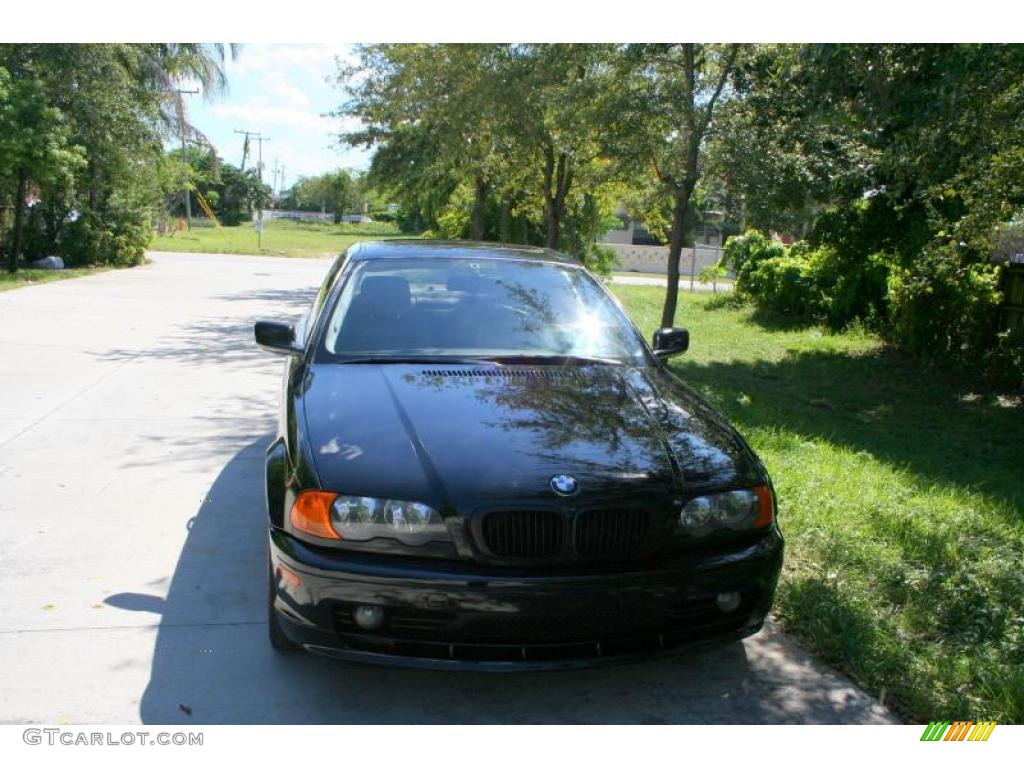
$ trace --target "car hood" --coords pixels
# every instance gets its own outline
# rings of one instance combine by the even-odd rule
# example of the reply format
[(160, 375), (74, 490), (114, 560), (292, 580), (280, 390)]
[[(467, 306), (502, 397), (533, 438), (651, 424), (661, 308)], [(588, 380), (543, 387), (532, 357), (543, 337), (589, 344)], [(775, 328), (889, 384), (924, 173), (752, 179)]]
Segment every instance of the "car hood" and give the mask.
[(373, 365), (324, 364), (311, 366), (303, 383), (303, 407), (313, 460), (322, 487), (350, 494), (421, 500), (435, 505), (459, 508), (551, 501), (551, 477), (562, 474), (574, 476), (580, 489), (574, 501), (613, 501), (618, 495), (672, 498), (698, 487), (729, 484), (756, 470), (756, 460), (729, 425), (698, 397), (671, 376), (658, 370), (613, 366), (475, 368), (471, 366)]

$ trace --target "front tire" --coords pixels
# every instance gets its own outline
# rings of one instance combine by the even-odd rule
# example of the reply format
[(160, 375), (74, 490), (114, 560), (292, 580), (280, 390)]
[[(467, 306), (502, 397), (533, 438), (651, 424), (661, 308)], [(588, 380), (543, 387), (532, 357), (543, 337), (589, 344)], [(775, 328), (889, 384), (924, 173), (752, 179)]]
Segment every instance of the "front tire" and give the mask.
[(274, 598), (276, 590), (272, 565), (268, 558), (268, 582), (267, 599), (268, 633), (270, 644), (274, 650), (280, 653), (295, 653), (302, 648), (287, 637), (280, 626), (280, 620), (274, 607)]

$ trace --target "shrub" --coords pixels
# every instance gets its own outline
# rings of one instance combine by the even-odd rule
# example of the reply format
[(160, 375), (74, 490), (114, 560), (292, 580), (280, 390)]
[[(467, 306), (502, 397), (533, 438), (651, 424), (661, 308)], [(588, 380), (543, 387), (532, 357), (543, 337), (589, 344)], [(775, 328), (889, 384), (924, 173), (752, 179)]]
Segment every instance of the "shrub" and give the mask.
[(736, 289), (742, 293), (746, 292), (745, 286), (750, 274), (761, 261), (782, 255), (786, 252), (783, 246), (770, 240), (756, 230), (751, 230), (742, 235), (729, 238), (724, 247), (721, 262), (727, 266), (731, 267), (736, 277)]
[(876, 253), (864, 258), (853, 257), (834, 247), (824, 246), (807, 252), (809, 278), (816, 287), (821, 299), (816, 311), (817, 317), (833, 328), (843, 328), (858, 319), (874, 324), (886, 314), (886, 298), (890, 259), (885, 253)]
[(702, 284), (713, 283), (726, 279), (728, 276), (728, 266), (721, 260), (714, 264), (710, 264), (703, 267), (698, 275), (699, 279)]
[(811, 271), (810, 261), (805, 256), (783, 253), (783, 255), (770, 257), (756, 262), (754, 266), (746, 270), (744, 292), (756, 297), (758, 303), (774, 311), (799, 317), (814, 317), (820, 313), (821, 299)]
[[(1024, 341), (1019, 333), (999, 332), (997, 321), (1002, 298), (999, 288), (999, 268), (987, 260), (987, 254), (956, 243), (932, 244), (909, 256), (895, 249), (865, 254), (858, 244), (836, 236), (845, 232), (833, 219), (832, 239), (815, 245), (800, 241), (787, 248), (753, 231), (727, 241), (722, 259), (736, 271), (736, 294), (770, 310), (842, 328), (861, 320), (892, 342), (921, 357), (953, 363), (963, 370), (981, 374), (997, 387), (1024, 387)], [(875, 210), (865, 205), (855, 213), (862, 216)]]
[(888, 280), (888, 298), (891, 321), (885, 333), (890, 339), (913, 352), (930, 357), (944, 358), (960, 364), (985, 368), (1013, 366), (1012, 339), (1000, 341), (996, 323), (1001, 297), (998, 287), (998, 267), (984, 262), (967, 263), (955, 243), (930, 249), (907, 267), (895, 269)]
[(1009, 389), (1024, 390), (1024, 334), (1019, 332), (1014, 333), (1008, 330), (998, 333), (994, 346), (983, 354), (981, 364), (990, 382), (997, 387)]
[(144, 252), (151, 236), (151, 230), (145, 212), (118, 204), (113, 198), (103, 216), (87, 210), (80, 214), (76, 220), (67, 224), (57, 244), (58, 253), (71, 267), (98, 264), (117, 266), (133, 266), (144, 262)]
[(594, 244), (586, 253), (582, 254), (581, 261), (593, 272), (603, 277), (609, 276), (618, 262), (616, 250), (596, 244)]
[(898, 204), (887, 195), (879, 194), (860, 200), (850, 205), (826, 210), (819, 215), (809, 236), (810, 245), (815, 249), (828, 245), (855, 262), (863, 263), (871, 254), (881, 252), (896, 254), (901, 261), (908, 261), (916, 257), (933, 237), (933, 229), (929, 224), (925, 207), (919, 202)]
[(456, 239), (468, 237), (471, 229), (471, 213), (473, 206), (473, 192), (467, 184), (461, 184), (453, 192), (442, 210), (436, 217), (437, 226), (435, 232), (443, 239)]
[(247, 223), (251, 220), (251, 214), (245, 209), (241, 207), (236, 207), (226, 208), (222, 206), (221, 210), (216, 212), (219, 221), (225, 226), (236, 226)]
[(835, 328), (844, 327), (857, 320), (871, 320), (884, 316), (890, 258), (881, 252), (864, 258), (831, 245), (814, 246), (803, 240), (788, 247), (769, 240), (758, 232), (749, 232), (742, 236), (730, 238), (724, 249), (723, 262), (733, 267), (736, 277), (736, 290), (760, 305), (778, 312), (823, 322)]
[(810, 270), (806, 244), (799, 243), (789, 248), (770, 240), (757, 231), (749, 231), (743, 235), (730, 238), (725, 244), (721, 264), (732, 268), (736, 278), (735, 289), (739, 295), (750, 298), (763, 307), (783, 313), (801, 317), (812, 317), (818, 313), (820, 298)]

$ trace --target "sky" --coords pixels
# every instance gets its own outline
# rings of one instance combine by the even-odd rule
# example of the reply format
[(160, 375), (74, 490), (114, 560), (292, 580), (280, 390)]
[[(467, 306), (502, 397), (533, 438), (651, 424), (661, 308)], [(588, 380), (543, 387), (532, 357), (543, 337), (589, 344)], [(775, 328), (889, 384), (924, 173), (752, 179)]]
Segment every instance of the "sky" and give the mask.
[[(351, 46), (324, 44), (253, 44), (242, 46), (235, 58), (224, 63), (229, 87), (227, 94), (207, 100), (200, 95), (186, 96), (189, 121), (211, 140), (224, 160), (236, 166), (241, 162), (244, 136), (233, 133), (235, 129), (262, 132), (266, 138), (263, 145), (264, 181), (271, 184), (275, 162), (284, 167), (284, 188), (290, 187), (300, 176), (316, 175), (339, 168), (363, 170), (369, 165), (370, 153), (364, 150), (338, 146), (336, 136), (341, 130), (358, 126), (355, 121), (323, 116), (340, 105), (343, 92), (327, 78), (337, 71), (336, 58), (352, 61)], [(253, 138), (247, 167), (254, 163), (257, 146)]]

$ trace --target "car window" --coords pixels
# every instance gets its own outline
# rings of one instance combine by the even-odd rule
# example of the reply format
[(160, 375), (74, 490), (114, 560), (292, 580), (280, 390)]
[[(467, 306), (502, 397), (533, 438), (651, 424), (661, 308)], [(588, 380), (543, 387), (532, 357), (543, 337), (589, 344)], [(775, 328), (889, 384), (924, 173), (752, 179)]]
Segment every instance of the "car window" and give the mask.
[(330, 291), (340, 270), (347, 258), (347, 251), (340, 254), (331, 264), (312, 305), (303, 321), (302, 334), (303, 341), (308, 341), (308, 337), (314, 326), (327, 300)]
[(643, 358), (643, 346), (630, 323), (591, 276), (582, 269), (549, 263), (498, 259), (400, 258), (363, 261), (352, 271), (341, 292), (324, 335), (324, 350), (333, 357), (416, 355), (536, 355), (597, 357), (632, 363)]

